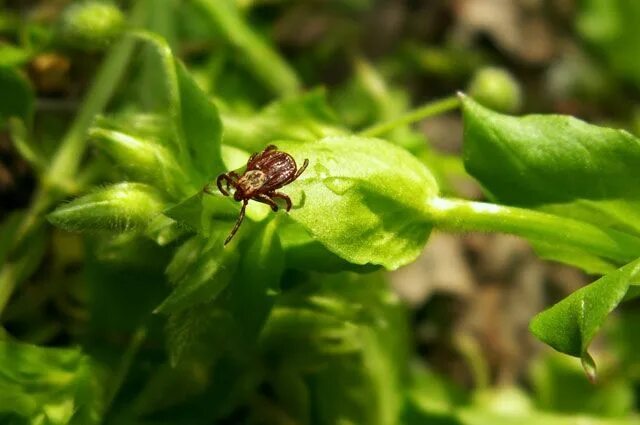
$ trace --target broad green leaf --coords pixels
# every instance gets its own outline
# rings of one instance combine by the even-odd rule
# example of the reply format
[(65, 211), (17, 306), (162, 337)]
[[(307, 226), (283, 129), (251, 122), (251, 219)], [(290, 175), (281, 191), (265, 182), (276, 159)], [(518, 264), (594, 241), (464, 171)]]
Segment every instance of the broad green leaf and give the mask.
[(8, 119), (12, 117), (18, 117), (29, 126), (32, 119), (34, 104), (34, 94), (33, 89), (26, 78), (15, 69), (0, 67), (0, 103), (0, 129), (4, 128)]
[(588, 124), (571, 117), (550, 115), (546, 116), (536, 115), (519, 118), (507, 116), (492, 112), (468, 98), (463, 97), (464, 122), (464, 159), (466, 168), (496, 200), (506, 204), (535, 208), (558, 215), (566, 216), (616, 229), (640, 234), (640, 140), (625, 131), (609, 129)]
[(370, 272), (377, 270), (380, 266), (366, 265), (362, 266), (353, 264), (340, 257), (327, 249), (318, 241), (312, 238), (308, 231), (301, 225), (291, 220), (288, 220), (279, 226), (279, 235), (285, 255), (287, 268), (302, 270), (311, 270), (326, 273), (333, 273), (345, 271)]
[(218, 226), (215, 233), (207, 239), (197, 235), (185, 242), (176, 252), (171, 262), (167, 268), (167, 276), (175, 287), (171, 293), (156, 310), (156, 312), (173, 313), (197, 304), (214, 300), (225, 288), (230, 282), (235, 272), (239, 258), (239, 252), (231, 247), (225, 248), (223, 243), (228, 231), (225, 226)]
[(0, 419), (12, 419), (16, 423), (64, 425), (69, 424), (96, 424), (100, 422), (102, 396), (95, 371), (90, 359), (77, 349), (68, 349), (46, 348), (4, 340), (0, 340)]
[(640, 19), (640, 2), (625, 0), (580, 0), (576, 22), (579, 33), (596, 48), (612, 70), (621, 77), (640, 86), (640, 63), (637, 59), (640, 54), (640, 34), (635, 26)]
[(593, 283), (575, 292), (549, 309), (537, 315), (530, 324), (530, 329), (537, 337), (557, 350), (564, 353), (581, 358), (585, 370), (591, 379), (595, 379), (595, 364), (588, 352), (589, 345), (611, 311), (623, 300), (631, 285), (640, 285), (640, 260), (636, 260), (602, 277)]
[(345, 133), (337, 125), (335, 116), (327, 103), (325, 91), (320, 88), (307, 93), (278, 100), (269, 105), (257, 113), (248, 116), (235, 114), (228, 112), (222, 114), (224, 126), (224, 143), (252, 152), (258, 151), (274, 140), (313, 141), (328, 136)]
[(389, 269), (394, 269), (412, 261), (419, 255), (430, 234), (431, 226), (424, 212), (427, 201), (437, 195), (438, 187), (428, 169), (414, 157), (402, 149), (381, 140), (355, 137), (334, 137), (310, 143), (277, 143), (283, 151), (291, 153), (300, 165), (304, 159), (309, 159), (309, 167), (298, 180), (282, 189), (291, 197), (294, 206), (290, 213), (291, 217), (306, 228), (312, 236), (331, 251), (352, 263), (381, 265)]
[(50, 222), (66, 230), (73, 231), (86, 231), (109, 230), (117, 232), (123, 232), (135, 230), (144, 230), (149, 223), (164, 210), (164, 201), (159, 193), (152, 187), (137, 183), (121, 183), (99, 189), (60, 206), (47, 216)]

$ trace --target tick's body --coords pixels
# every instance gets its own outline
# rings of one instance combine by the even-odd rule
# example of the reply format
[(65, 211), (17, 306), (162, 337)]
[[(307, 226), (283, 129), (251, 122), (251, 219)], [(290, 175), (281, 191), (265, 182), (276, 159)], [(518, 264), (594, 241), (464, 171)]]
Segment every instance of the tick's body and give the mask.
[[(226, 245), (236, 233), (244, 217), (246, 206), (251, 199), (269, 205), (275, 212), (279, 208), (273, 198), (279, 198), (284, 200), (286, 204), (286, 211), (289, 211), (292, 205), (289, 197), (285, 194), (275, 191), (297, 179), (308, 166), (308, 159), (304, 161), (303, 165), (298, 169), (295, 161), (291, 155), (277, 150), (277, 146), (269, 145), (265, 150), (259, 153), (254, 153), (248, 160), (245, 172), (241, 176), (233, 171), (217, 176), (217, 187), (223, 195), (228, 196), (230, 187), (236, 188), (232, 198), (243, 203), (239, 216), (234, 227), (224, 243)], [(226, 189), (222, 187), (225, 182)]]

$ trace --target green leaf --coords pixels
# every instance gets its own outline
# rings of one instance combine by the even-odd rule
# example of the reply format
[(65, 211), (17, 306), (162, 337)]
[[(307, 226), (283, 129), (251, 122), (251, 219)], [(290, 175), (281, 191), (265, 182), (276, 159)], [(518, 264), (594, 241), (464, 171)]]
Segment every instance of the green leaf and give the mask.
[(70, 424), (99, 424), (101, 413), (101, 395), (93, 367), (89, 358), (76, 349), (59, 349), (39, 347), (5, 340), (0, 342), (0, 418), (21, 418), (21, 423), (61, 425)]
[(530, 325), (531, 331), (541, 340), (559, 351), (582, 359), (583, 366), (591, 379), (595, 379), (595, 365), (588, 351), (589, 345), (607, 317), (624, 298), (631, 285), (640, 285), (640, 259), (632, 262), (615, 271), (604, 276), (593, 283), (575, 292), (554, 306), (534, 317)]
[(536, 115), (519, 118), (502, 115), (486, 109), (467, 97), (463, 97), (464, 125), (464, 155), (465, 167), (496, 200), (507, 204), (540, 209), (558, 215), (571, 217), (598, 225), (640, 234), (640, 140), (625, 131), (609, 129), (588, 124), (571, 117), (550, 115), (542, 116)]
[(202, 90), (198, 86), (183, 64), (176, 60), (176, 68), (180, 93), (180, 99), (181, 109), (180, 114), (182, 127), (191, 156), (194, 165), (204, 177), (211, 178), (225, 170), (221, 157), (222, 123), (216, 107)]
[(379, 269), (379, 266), (369, 265), (354, 265), (330, 251), (318, 241), (312, 238), (308, 231), (301, 225), (291, 220), (280, 224), (279, 234), (286, 260), (287, 268), (295, 269), (305, 271), (311, 270), (326, 273), (333, 273), (345, 271), (370, 272)]
[(149, 32), (135, 32), (136, 36), (150, 43), (156, 50), (161, 60), (161, 65), (165, 75), (165, 81), (168, 100), (168, 113), (173, 125), (173, 142), (172, 147), (183, 167), (187, 167), (187, 173), (193, 179), (197, 179), (196, 184), (203, 184), (215, 174), (224, 170), (221, 157), (220, 146), (222, 131), (221, 121), (215, 106), (198, 86), (184, 66), (173, 55), (170, 47), (163, 38)]
[(362, 424), (397, 424), (404, 401), (402, 390), (406, 373), (408, 343), (404, 310), (398, 299), (391, 293), (387, 283), (377, 275), (357, 275), (344, 273), (328, 277), (324, 276), (300, 286), (281, 296), (261, 336), (266, 359), (275, 359), (276, 366), (282, 366), (288, 374), (302, 374), (309, 388), (314, 415), (314, 423), (323, 424), (347, 423)]
[(26, 78), (15, 69), (11, 68), (4, 68), (0, 67), (0, 92), (2, 95), (0, 98), (0, 129), (4, 128), (8, 119), (12, 117), (18, 117), (29, 126), (32, 120), (34, 104), (34, 94), (33, 89)]
[(640, 34), (635, 26), (640, 19), (640, 4), (634, 1), (622, 0), (583, 0), (579, 3), (578, 15), (576, 20), (578, 32), (596, 48), (612, 70), (621, 77), (640, 86), (640, 62), (636, 59), (640, 54)]
[(261, 226), (253, 231), (247, 247), (243, 252), (238, 273), (230, 290), (228, 303), (229, 309), (240, 325), (247, 340), (252, 343), (256, 340), (270, 312), (280, 287), (280, 282), (284, 269), (284, 256), (281, 244), (277, 232), (280, 222), (277, 218), (261, 222)]
[(223, 242), (229, 230), (224, 226), (218, 226), (214, 234), (208, 239), (196, 235), (184, 243), (176, 252), (171, 262), (167, 268), (167, 275), (169, 279), (175, 286), (173, 291), (156, 310), (156, 312), (169, 313), (174, 313), (197, 304), (214, 300), (225, 288), (230, 282), (236, 270), (239, 258), (237, 249), (225, 248)]
[(292, 154), (299, 164), (307, 157), (310, 165), (297, 181), (282, 190), (292, 198), (294, 206), (290, 213), (291, 217), (306, 228), (311, 235), (331, 251), (352, 263), (381, 265), (389, 269), (394, 269), (412, 261), (419, 255), (430, 234), (431, 226), (425, 213), (426, 201), (437, 195), (437, 185), (429, 170), (414, 157), (402, 149), (381, 140), (355, 137), (336, 137), (310, 143), (278, 143), (281, 149)]
[(151, 140), (142, 139), (117, 131), (100, 128), (92, 128), (89, 133), (96, 146), (105, 152), (134, 180), (152, 185), (177, 198), (183, 197), (193, 189), (185, 179), (185, 175), (169, 150)]
[(246, 116), (234, 114), (228, 112), (222, 114), (225, 132), (223, 142), (238, 147), (250, 152), (258, 151), (274, 140), (314, 141), (327, 136), (343, 134), (344, 130), (340, 129), (333, 112), (327, 103), (325, 90), (317, 89), (307, 93), (278, 100), (272, 103), (257, 113)]
[(68, 231), (84, 231), (111, 230), (115, 232), (123, 232), (135, 230), (144, 230), (151, 221), (162, 212), (164, 205), (163, 197), (153, 188), (144, 184), (134, 183), (121, 183), (99, 189), (60, 206), (47, 216), (50, 222)]

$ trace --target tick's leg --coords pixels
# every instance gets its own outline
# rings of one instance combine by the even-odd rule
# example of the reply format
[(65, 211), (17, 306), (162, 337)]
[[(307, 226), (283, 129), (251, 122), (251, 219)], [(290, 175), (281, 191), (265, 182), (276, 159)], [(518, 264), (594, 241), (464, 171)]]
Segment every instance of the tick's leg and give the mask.
[(267, 195), (261, 194), (251, 198), (258, 202), (260, 202), (269, 205), (274, 212), (278, 210), (279, 209), (278, 205)]
[[(220, 175), (219, 175), (216, 181), (217, 186), (220, 192), (225, 196), (229, 196), (229, 192), (228, 192), (230, 184), (234, 183), (233, 182), (231, 178), (231, 177), (226, 174), (222, 174)], [(211, 190), (208, 190), (208, 186), (205, 186), (204, 192), (211, 194)], [(222, 182), (225, 181), (226, 183), (226, 191), (222, 186)]]
[(243, 220), (245, 215), (245, 211), (248, 201), (244, 199), (243, 203), (239, 216), (236, 222), (229, 235), (224, 242), (225, 247), (231, 240), (236, 233), (238, 229), (242, 223)]
[(286, 211), (289, 212), (292, 206), (292, 204), (291, 200), (288, 195), (285, 194), (280, 192), (272, 192), (268, 195), (272, 198), (279, 198), (284, 200), (286, 204)]
[(302, 166), (300, 167), (291, 181), (292, 181), (298, 178), (305, 170), (309, 164), (309, 160), (307, 159), (305, 159)]

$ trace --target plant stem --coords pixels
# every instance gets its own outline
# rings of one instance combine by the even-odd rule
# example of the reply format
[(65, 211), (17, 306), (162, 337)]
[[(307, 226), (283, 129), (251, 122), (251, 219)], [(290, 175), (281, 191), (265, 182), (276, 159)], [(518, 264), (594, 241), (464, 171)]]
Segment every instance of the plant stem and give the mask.
[[(105, 108), (123, 74), (134, 47), (136, 41), (126, 36), (114, 46), (105, 58), (91, 87), (79, 111), (61, 143), (52, 160), (51, 164), (34, 195), (30, 205), (12, 243), (12, 253), (16, 250), (29, 236), (41, 226), (44, 220), (44, 215), (57, 202), (64, 198), (76, 186), (74, 179), (86, 147), (86, 133), (96, 115)], [(0, 316), (16, 286), (15, 277), (12, 272), (13, 264), (7, 260), (0, 272)], [(130, 25), (135, 27), (143, 24), (147, 13), (146, 1), (138, 1), (131, 12)]]
[(430, 117), (436, 116), (455, 109), (459, 106), (460, 102), (457, 96), (452, 96), (442, 99), (430, 102), (418, 108), (408, 112), (399, 117), (386, 122), (374, 125), (360, 132), (358, 135), (366, 137), (377, 137), (386, 133), (398, 127), (412, 123)]
[(640, 239), (622, 232), (603, 228), (581, 221), (522, 208), (503, 206), (494, 204), (455, 199), (435, 198), (428, 202), (427, 209), (428, 218), (437, 227), (446, 231), (463, 232), (472, 231), (505, 233), (520, 236), (527, 239), (565, 246), (585, 251), (594, 255), (622, 262), (627, 262), (640, 257)]
[[(86, 134), (96, 115), (105, 108), (120, 80), (124, 72), (134, 48), (136, 40), (129, 37), (125, 37), (113, 47), (104, 60), (87, 94), (83, 103), (55, 155), (48, 173), (49, 182), (61, 183), (63, 184), (74, 177), (87, 145)], [(137, 1), (130, 18), (130, 25), (135, 28), (143, 23), (147, 13), (146, 7), (146, 1)]]
[(230, 0), (193, 0), (198, 5), (231, 45), (236, 48), (247, 63), (248, 69), (277, 95), (282, 96), (295, 94), (300, 88), (300, 83), (296, 74), (286, 61), (249, 26), (242, 17), (236, 5)]
[(135, 358), (147, 336), (147, 327), (143, 325), (138, 328), (132, 336), (130, 341), (124, 353), (121, 361), (112, 378), (109, 390), (106, 395), (104, 407), (104, 412), (108, 411), (111, 405), (115, 399), (132, 365)]

